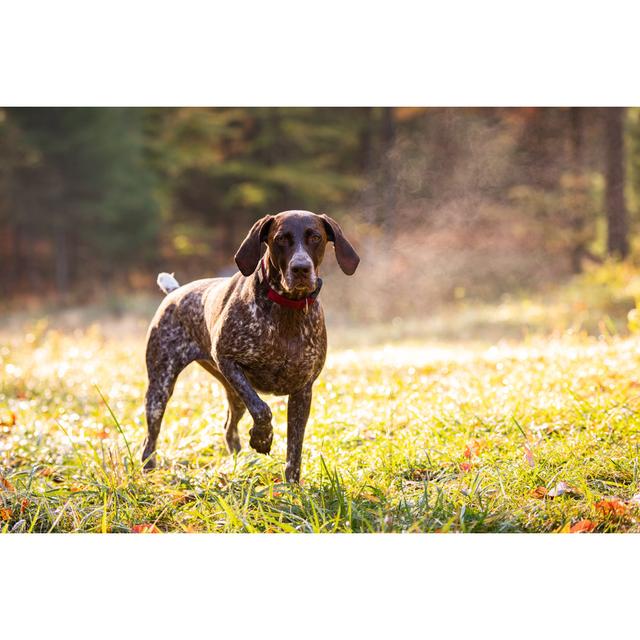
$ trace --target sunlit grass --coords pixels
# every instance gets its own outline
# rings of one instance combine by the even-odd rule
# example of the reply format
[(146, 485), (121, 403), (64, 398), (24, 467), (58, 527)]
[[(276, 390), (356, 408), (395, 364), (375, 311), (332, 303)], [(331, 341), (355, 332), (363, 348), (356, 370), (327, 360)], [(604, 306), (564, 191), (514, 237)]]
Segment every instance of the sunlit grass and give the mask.
[[(193, 365), (180, 378), (164, 421), (159, 444), (159, 469), (150, 475), (141, 473), (139, 459), (145, 428), (142, 402), (145, 385), (142, 338), (106, 339), (97, 328), (65, 335), (40, 326), (26, 333), (5, 334), (0, 344), (0, 462), (0, 531), (32, 531), (127, 532), (141, 523), (168, 532), (342, 532), (404, 531), (547, 532), (563, 530), (584, 519), (594, 522), (598, 531), (639, 531), (640, 510), (631, 502), (617, 515), (605, 514), (595, 504), (610, 495), (625, 502), (638, 492), (638, 445), (640, 441), (640, 339), (571, 336), (492, 345), (419, 342), (332, 352), (317, 386), (303, 454), (302, 487), (284, 484), (286, 404), (282, 398), (268, 398), (274, 414), (276, 435), (271, 456), (261, 456), (248, 449), (248, 417), (240, 423), (244, 451), (236, 457), (227, 455), (221, 431), (226, 411), (221, 388), (206, 372)], [(531, 493), (538, 487), (553, 489), (562, 480), (576, 490), (556, 498), (535, 498)]]

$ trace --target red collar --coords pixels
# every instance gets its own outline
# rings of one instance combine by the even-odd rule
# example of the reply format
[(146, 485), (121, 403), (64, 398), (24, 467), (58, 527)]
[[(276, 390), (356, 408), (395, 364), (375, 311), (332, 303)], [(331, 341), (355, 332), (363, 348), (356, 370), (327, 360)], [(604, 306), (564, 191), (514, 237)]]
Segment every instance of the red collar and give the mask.
[(270, 287), (263, 258), (260, 262), (261, 275), (268, 289), (267, 294), (268, 299), (284, 307), (299, 310), (303, 309), (307, 310), (316, 300), (322, 285), (322, 280), (318, 277), (318, 285), (312, 294), (305, 298), (297, 300), (293, 300), (285, 297), (278, 293)]

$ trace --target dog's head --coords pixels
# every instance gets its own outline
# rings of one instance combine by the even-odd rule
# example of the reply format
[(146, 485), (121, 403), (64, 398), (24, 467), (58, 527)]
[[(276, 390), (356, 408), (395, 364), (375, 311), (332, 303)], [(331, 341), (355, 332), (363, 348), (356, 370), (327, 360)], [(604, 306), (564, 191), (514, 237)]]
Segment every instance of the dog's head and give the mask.
[(345, 274), (352, 275), (358, 266), (359, 258), (353, 247), (345, 237), (338, 223), (328, 216), (315, 214), (310, 211), (285, 211), (276, 215), (267, 215), (255, 223), (235, 255), (235, 261), (243, 275), (248, 276), (254, 272), (260, 259), (262, 243), (267, 244), (267, 256), (271, 263), (278, 271), (282, 288), (287, 294), (297, 298), (308, 296), (317, 287), (318, 268), (323, 259), (326, 243), (331, 241), (334, 245), (337, 262)]

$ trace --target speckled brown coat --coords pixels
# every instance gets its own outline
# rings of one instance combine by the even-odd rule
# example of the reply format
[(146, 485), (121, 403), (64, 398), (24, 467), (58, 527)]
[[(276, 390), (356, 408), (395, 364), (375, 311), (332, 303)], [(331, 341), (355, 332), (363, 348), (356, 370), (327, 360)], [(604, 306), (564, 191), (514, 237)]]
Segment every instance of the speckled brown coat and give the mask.
[[(247, 408), (254, 421), (250, 434), (250, 445), (259, 453), (269, 453), (272, 441), (271, 410), (256, 392), (288, 396), (288, 414), (286, 479), (291, 482), (299, 481), (303, 437), (310, 410), (313, 383), (324, 366), (327, 344), (324, 317), (320, 302), (310, 297), (319, 286), (317, 273), (327, 241), (334, 242), (338, 263), (348, 276), (355, 272), (359, 258), (335, 221), (326, 216), (304, 211), (288, 211), (272, 216), (267, 216), (255, 223), (235, 257), (241, 272), (229, 278), (210, 278), (196, 281), (171, 290), (156, 312), (148, 331), (146, 359), (149, 381), (146, 397), (147, 435), (143, 456), (146, 470), (155, 467), (155, 450), (164, 411), (180, 372), (190, 363), (196, 361), (219, 380), (225, 388), (229, 406), (225, 429), (227, 446), (232, 453), (241, 449), (237, 428), (238, 423)], [(301, 308), (290, 308), (267, 298), (270, 289), (290, 301), (311, 300)], [(264, 244), (267, 248), (262, 258), (265, 278), (259, 265)]]

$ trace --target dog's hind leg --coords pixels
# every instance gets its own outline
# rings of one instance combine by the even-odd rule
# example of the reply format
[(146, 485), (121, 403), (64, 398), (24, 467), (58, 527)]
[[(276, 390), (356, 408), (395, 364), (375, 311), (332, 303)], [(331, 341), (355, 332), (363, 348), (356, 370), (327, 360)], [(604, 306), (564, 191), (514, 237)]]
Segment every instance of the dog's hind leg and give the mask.
[(186, 340), (176, 332), (169, 333), (160, 326), (153, 329), (150, 334), (147, 345), (147, 368), (149, 380), (145, 398), (145, 408), (147, 423), (147, 435), (142, 456), (145, 470), (153, 469), (156, 465), (155, 454), (157, 442), (166, 406), (173, 392), (176, 381), (179, 375), (186, 366), (200, 357), (201, 353), (197, 345)]
[(147, 424), (147, 436), (145, 440), (142, 460), (145, 470), (150, 470), (156, 467), (155, 453), (157, 442), (164, 414), (168, 401), (172, 394), (178, 374), (175, 370), (168, 370), (150, 380), (145, 397), (145, 409)]

